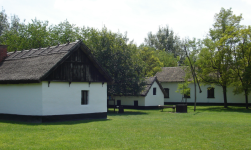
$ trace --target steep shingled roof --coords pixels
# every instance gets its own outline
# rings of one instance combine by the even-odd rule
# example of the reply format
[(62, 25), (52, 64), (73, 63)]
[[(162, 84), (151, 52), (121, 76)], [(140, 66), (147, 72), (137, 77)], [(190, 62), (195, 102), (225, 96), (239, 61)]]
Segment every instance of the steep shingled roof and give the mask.
[(51, 47), (36, 49), (27, 50), (11, 52), (7, 54), (8, 56), (4, 61), (0, 63), (0, 83), (9, 83), (36, 82), (40, 82), (48, 75), (50, 71), (54, 69), (66, 58), (70, 55), (72, 51), (76, 50), (79, 46), (83, 50), (88, 57), (93, 63), (95, 67), (97, 67), (100, 73), (103, 74), (107, 81), (112, 82), (112, 78), (110, 76), (99, 64), (95, 58), (94, 58), (89, 49), (81, 40), (75, 42), (59, 45)]
[(164, 67), (163, 66), (162, 71), (156, 73), (156, 77), (157, 76), (159, 81), (162, 82), (181, 82), (185, 81), (185, 74), (184, 67)]

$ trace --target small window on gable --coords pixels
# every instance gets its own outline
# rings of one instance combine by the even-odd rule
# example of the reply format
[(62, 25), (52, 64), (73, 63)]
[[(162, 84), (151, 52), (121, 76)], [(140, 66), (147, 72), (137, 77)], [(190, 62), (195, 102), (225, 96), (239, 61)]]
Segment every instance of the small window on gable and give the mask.
[(189, 91), (187, 94), (184, 94), (184, 98), (190, 98), (190, 88)]
[(207, 98), (215, 98), (214, 95), (214, 88), (213, 87), (209, 87), (208, 89), (207, 87)]
[(86, 91), (82, 90), (81, 93), (82, 93), (81, 98), (81, 105), (87, 105), (88, 103), (88, 91)]
[(165, 94), (164, 98), (169, 98), (169, 88), (164, 88), (166, 95)]
[(156, 95), (156, 88), (153, 88), (153, 95)]

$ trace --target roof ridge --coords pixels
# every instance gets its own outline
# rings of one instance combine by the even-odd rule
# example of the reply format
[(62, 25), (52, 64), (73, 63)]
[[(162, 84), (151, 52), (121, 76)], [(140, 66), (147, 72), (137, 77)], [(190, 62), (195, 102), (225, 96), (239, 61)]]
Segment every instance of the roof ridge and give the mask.
[[(8, 61), (12, 60), (23, 59), (28, 58), (41, 56), (53, 54), (60, 53), (64, 53), (71, 50), (71, 49), (61, 51), (64, 47), (72, 44), (73, 45), (77, 44), (82, 41), (80, 40), (78, 40), (76, 41), (64, 44), (60, 44), (59, 46), (59, 44), (55, 46), (50, 46), (42, 48), (41, 47), (39, 48), (27, 50), (18, 51), (12, 52), (8, 52), (9, 56), (4, 60)], [(54, 49), (59, 47), (62, 47), (59, 50), (55, 51), (52, 50), (56, 50)], [(48, 52), (44, 53), (46, 50), (50, 50)], [(28, 54), (29, 52), (31, 52), (32, 53)], [(48, 49), (52, 48), (51, 49), (51, 50)], [(18, 56), (20, 54), (22, 55)], [(27, 54), (29, 55), (25, 56)], [(30, 51), (32, 51), (34, 52), (32, 52)], [(22, 54), (20, 53), (24, 53)], [(19, 57), (16, 57), (17, 56)]]
[(50, 55), (63, 53), (67, 53), (67, 51), (62, 51), (60, 52), (54, 53), (42, 54), (30, 56), (23, 57), (17, 58), (5, 59), (5, 61), (9, 61), (13, 60), (24, 59), (37, 57), (42, 56)]

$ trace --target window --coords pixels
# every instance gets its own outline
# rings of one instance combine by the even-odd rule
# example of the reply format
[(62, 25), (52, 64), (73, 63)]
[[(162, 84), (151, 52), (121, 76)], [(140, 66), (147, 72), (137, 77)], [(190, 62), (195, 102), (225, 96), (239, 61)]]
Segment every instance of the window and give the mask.
[(169, 98), (169, 88), (164, 88), (166, 95), (165, 94), (164, 98)]
[(156, 95), (156, 88), (153, 88), (153, 95)]
[(134, 107), (138, 107), (138, 101), (136, 100), (134, 100)]
[(184, 94), (184, 98), (190, 98), (190, 88), (187, 94)]
[(117, 100), (117, 106), (121, 106), (121, 100)]
[(88, 103), (88, 91), (86, 91), (82, 90), (81, 93), (82, 93), (81, 98), (81, 105), (87, 105)]
[(207, 87), (207, 98), (214, 98), (214, 88), (213, 87), (209, 87), (208, 89)]

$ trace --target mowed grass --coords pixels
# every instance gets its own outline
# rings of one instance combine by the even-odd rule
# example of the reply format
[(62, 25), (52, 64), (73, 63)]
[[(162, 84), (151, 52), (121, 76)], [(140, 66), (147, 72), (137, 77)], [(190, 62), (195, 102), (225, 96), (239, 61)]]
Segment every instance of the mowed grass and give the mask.
[(107, 120), (91, 120), (38, 124), (34, 124), (6, 121), (0, 120), (0, 149), (87, 149), (173, 149), (246, 149), (251, 149), (251, 110), (247, 110), (243, 107), (230, 107), (226, 109), (221, 106), (197, 106), (197, 111), (193, 112), (193, 106), (188, 106), (188, 113), (172, 113), (172, 109), (164, 109), (163, 113), (159, 109), (151, 110), (142, 110), (126, 109), (124, 114), (113, 113), (111, 108), (109, 111)]

